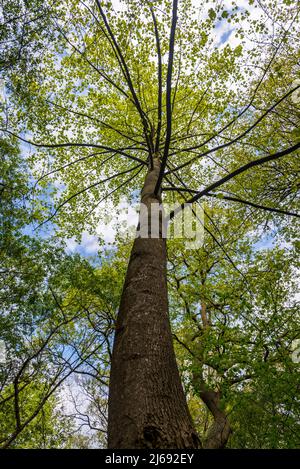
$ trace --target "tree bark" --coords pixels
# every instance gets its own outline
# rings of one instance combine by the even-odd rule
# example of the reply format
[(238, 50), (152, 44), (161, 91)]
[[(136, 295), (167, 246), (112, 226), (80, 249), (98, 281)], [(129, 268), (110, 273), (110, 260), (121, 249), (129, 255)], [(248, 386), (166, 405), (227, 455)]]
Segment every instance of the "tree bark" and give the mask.
[(203, 447), (206, 449), (221, 449), (225, 447), (232, 431), (226, 414), (221, 408), (219, 404), (220, 397), (220, 393), (215, 391), (206, 389), (200, 392), (201, 398), (211, 412), (213, 416), (214, 420), (208, 430), (206, 437), (203, 442)]
[[(116, 326), (110, 378), (108, 418), (108, 448), (121, 448), (199, 448), (200, 443), (191, 419), (180, 379), (174, 352), (168, 312), (167, 282), (166, 275), (166, 240), (161, 237), (151, 238), (137, 237), (134, 242), (125, 279)], [(142, 192), (141, 202), (149, 208), (153, 204), (161, 204), (160, 195), (154, 196), (154, 190), (160, 167), (159, 160), (154, 158), (154, 168), (148, 172)], [(140, 216), (139, 228), (143, 229), (144, 220)]]

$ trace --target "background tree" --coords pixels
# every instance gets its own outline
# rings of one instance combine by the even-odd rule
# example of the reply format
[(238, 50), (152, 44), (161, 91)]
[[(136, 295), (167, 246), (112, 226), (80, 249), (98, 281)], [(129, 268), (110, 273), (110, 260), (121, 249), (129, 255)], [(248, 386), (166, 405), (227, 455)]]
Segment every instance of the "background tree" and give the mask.
[(75, 375), (96, 376), (97, 382), (101, 383), (103, 396), (107, 394), (110, 346), (109, 337), (112, 331), (115, 312), (111, 302), (114, 296), (112, 289), (108, 291), (105, 268), (102, 274), (80, 256), (66, 255), (61, 239), (33, 237), (31, 223), (38, 220), (44, 204), (40, 193), (40, 206), (33, 211), (30, 202), (30, 178), (14, 141), (5, 138), (1, 143), (1, 154), (2, 184), (0, 217), (1, 253), (0, 271), (1, 279), (0, 336), (6, 347), (6, 361), (0, 365), (0, 381), (1, 447), (64, 447), (70, 444), (69, 436), (75, 423), (64, 411), (63, 384)]
[[(102, 217), (101, 202), (109, 198), (115, 204), (120, 194), (130, 196), (141, 189), (141, 200), (148, 206), (175, 199), (180, 205), (170, 218), (184, 208), (184, 203), (219, 197), (228, 204), (240, 204), (254, 208), (253, 220), (259, 225), (262, 216), (277, 229), (287, 236), (293, 236), (293, 229), (282, 219), (298, 218), (296, 195), (299, 187), (294, 178), (296, 155), (300, 145), (297, 131), (299, 120), (298, 105), (293, 98), (300, 85), (293, 84), (299, 69), (298, 17), (299, 5), (288, 2), (249, 3), (248, 8), (241, 8), (233, 2), (228, 9), (216, 1), (210, 6), (203, 2), (195, 9), (191, 2), (125, 2), (118, 12), (110, 2), (95, 1), (65, 1), (59, 5), (49, 4), (42, 21), (47, 20), (47, 33), (36, 41), (31, 29), (23, 28), (24, 35), (43, 54), (23, 57), (4, 70), (9, 103), (4, 110), (5, 118), (2, 131), (38, 149), (28, 160), (39, 175), (38, 184), (45, 184), (46, 178), (61, 178), (63, 191), (44, 221), (55, 221), (65, 234), (78, 235), (87, 223), (92, 230)], [(124, 286), (116, 328), (110, 385), (109, 416), (109, 447), (200, 447), (186, 404), (175, 360), (168, 317), (166, 277), (166, 248), (164, 239), (146, 239), (139, 237), (134, 242)], [(233, 23), (234, 45), (224, 44), (226, 39), (215, 40), (214, 35), (220, 25)], [(18, 22), (18, 17), (9, 8), (7, 20), (12, 26)], [(9, 26), (7, 34), (19, 39), (19, 28)], [(34, 22), (34, 10), (29, 7), (25, 24)], [(218, 233), (217, 246), (223, 245), (222, 233)], [(289, 107), (296, 109), (289, 120)], [(272, 84), (276, 79), (276, 97)]]
[[(298, 423), (299, 403), (296, 397), (298, 387), (297, 380), (298, 364), (292, 361), (293, 340), (299, 336), (299, 302), (297, 298), (297, 282), (295, 274), (298, 268), (296, 249), (291, 247), (285, 250), (275, 245), (263, 250), (256, 247), (257, 235), (253, 236), (250, 223), (244, 219), (242, 238), (230, 236), (233, 225), (241, 222), (240, 213), (238, 219), (227, 210), (218, 216), (224, 238), (223, 247), (231, 256), (231, 263), (211, 236), (199, 251), (185, 252), (180, 244), (169, 251), (170, 308), (172, 317), (176, 351), (192, 414), (201, 434), (206, 433), (203, 443), (207, 448), (234, 447), (262, 448), (299, 447)], [(207, 220), (206, 225), (216, 235), (216, 228)]]

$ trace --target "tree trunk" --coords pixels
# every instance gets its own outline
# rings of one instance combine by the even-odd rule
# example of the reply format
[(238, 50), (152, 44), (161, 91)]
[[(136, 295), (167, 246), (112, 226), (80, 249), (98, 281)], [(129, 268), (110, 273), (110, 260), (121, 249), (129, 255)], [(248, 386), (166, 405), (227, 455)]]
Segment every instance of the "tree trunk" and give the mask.
[(206, 437), (203, 442), (203, 447), (206, 449), (221, 449), (225, 447), (228, 441), (230, 435), (232, 431), (226, 414), (220, 407), (219, 403), (220, 397), (220, 393), (210, 390), (203, 390), (200, 395), (203, 401), (207, 406), (213, 416), (214, 420), (209, 429), (208, 430)]
[[(198, 448), (200, 444), (190, 416), (176, 363), (168, 314), (167, 282), (166, 275), (166, 240), (161, 237), (151, 238), (137, 237), (134, 242), (123, 289), (118, 317), (116, 324), (110, 380), (108, 418), (108, 448), (124, 448)], [(159, 171), (159, 161), (155, 158), (153, 170), (149, 171), (146, 177), (141, 199), (142, 203), (148, 206), (160, 203), (160, 197), (153, 194)], [(139, 229), (143, 229), (144, 219), (140, 217)]]

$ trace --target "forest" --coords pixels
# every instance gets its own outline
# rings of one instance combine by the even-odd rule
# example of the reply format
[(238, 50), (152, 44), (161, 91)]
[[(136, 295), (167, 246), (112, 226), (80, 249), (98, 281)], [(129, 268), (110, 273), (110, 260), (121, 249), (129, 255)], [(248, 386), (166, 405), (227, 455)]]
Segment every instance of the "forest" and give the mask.
[(300, 449), (300, 297), (299, 293), (300, 89), (300, 0), (0, 0), (0, 449)]

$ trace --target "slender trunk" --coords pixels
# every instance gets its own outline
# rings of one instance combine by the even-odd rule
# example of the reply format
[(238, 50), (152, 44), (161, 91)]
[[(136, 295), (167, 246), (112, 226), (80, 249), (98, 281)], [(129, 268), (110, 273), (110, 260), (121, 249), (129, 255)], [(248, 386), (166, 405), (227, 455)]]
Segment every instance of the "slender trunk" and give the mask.
[[(166, 276), (166, 243), (164, 238), (149, 238), (137, 237), (132, 249), (122, 295), (115, 333), (111, 371), (109, 395), (108, 426), (108, 448), (198, 448), (200, 444), (190, 416), (180, 379), (174, 353), (168, 313), (167, 283)], [(153, 194), (159, 171), (159, 161), (155, 158), (153, 170), (147, 173), (141, 200), (148, 208), (152, 204), (160, 204), (160, 197)], [(140, 218), (140, 230), (143, 222)]]
[(203, 447), (206, 449), (221, 449), (225, 447), (228, 441), (230, 435), (232, 431), (230, 425), (229, 421), (225, 412), (221, 408), (219, 403), (220, 399), (220, 393), (212, 390), (204, 389), (200, 392), (201, 398), (208, 408), (212, 414), (214, 419), (212, 423), (207, 432), (206, 437), (203, 442)]

